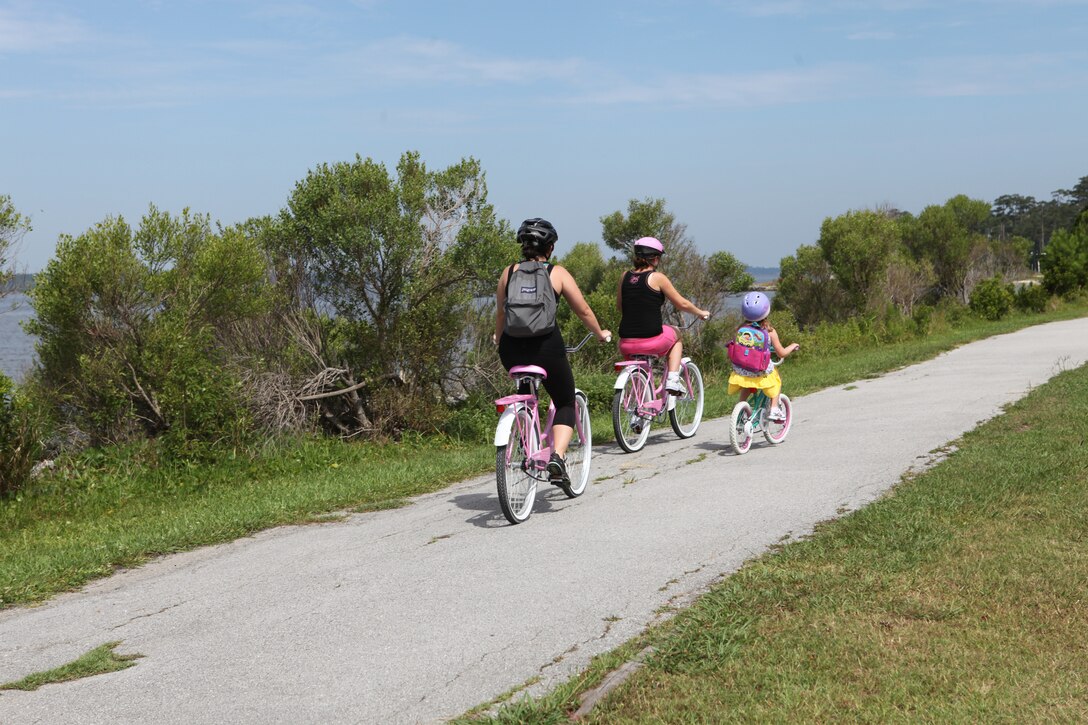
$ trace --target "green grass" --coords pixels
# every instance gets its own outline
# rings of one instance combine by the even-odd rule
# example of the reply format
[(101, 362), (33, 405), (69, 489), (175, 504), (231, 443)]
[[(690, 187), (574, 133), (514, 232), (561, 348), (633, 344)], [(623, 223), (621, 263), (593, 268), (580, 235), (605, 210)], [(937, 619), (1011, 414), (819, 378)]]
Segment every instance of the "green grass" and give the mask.
[(109, 458), (84, 458), (64, 464), (48, 478), (11, 501), (0, 503), (0, 606), (35, 601), (156, 556), (230, 540), (279, 524), (322, 522), (328, 512), (349, 509), (356, 511), (380, 510), (404, 504), (408, 497), (432, 491), (486, 469), (493, 456), (493, 447), (433, 441), (390, 444), (354, 445), (327, 440), (311, 440), (265, 454), (259, 460), (241, 457), (199, 466), (152, 466), (143, 461), (144, 450), (114, 451)]
[[(656, 648), (645, 666), (591, 714), (589, 722), (1088, 722), (1088, 470), (1088, 366), (1062, 374), (958, 442), (956, 451), (934, 468), (902, 483), (888, 496), (844, 518), (822, 524), (809, 539), (786, 544), (742, 568), (672, 620), (646, 634), (638, 644)], [(610, 653), (591, 669), (538, 701), (520, 701), (495, 719), (499, 722), (561, 722), (578, 706), (577, 694), (598, 683), (625, 653)]]
[(44, 685), (74, 680), (100, 674), (122, 670), (135, 665), (134, 660), (143, 656), (138, 654), (120, 655), (113, 651), (120, 645), (121, 641), (114, 641), (102, 645), (88, 652), (72, 662), (50, 670), (32, 674), (20, 680), (0, 685), (0, 690), (36, 690)]
[[(0, 608), (41, 600), (156, 556), (235, 539), (276, 525), (322, 521), (330, 511), (377, 511), (404, 505), (412, 497), (492, 469), (494, 456), (489, 434), (477, 442), (460, 443), (438, 438), (423, 438), (391, 444), (309, 440), (285, 443), (256, 456), (226, 456), (218, 462), (195, 465), (156, 463), (153, 446), (89, 452), (74, 460), (62, 461), (55, 470), (14, 498), (0, 502)], [(926, 359), (968, 341), (1048, 321), (1083, 316), (1088, 308), (1083, 304), (1063, 306), (1045, 315), (1015, 315), (999, 322), (965, 321), (961, 326), (917, 340), (860, 349), (825, 359), (797, 354), (782, 367), (786, 391), (795, 396), (824, 387), (845, 383)], [(597, 412), (593, 419), (594, 439), (603, 443), (613, 440), (609, 407), (612, 376), (603, 372), (594, 377)], [(707, 374), (706, 418), (728, 414), (734, 401), (725, 394), (723, 375)]]

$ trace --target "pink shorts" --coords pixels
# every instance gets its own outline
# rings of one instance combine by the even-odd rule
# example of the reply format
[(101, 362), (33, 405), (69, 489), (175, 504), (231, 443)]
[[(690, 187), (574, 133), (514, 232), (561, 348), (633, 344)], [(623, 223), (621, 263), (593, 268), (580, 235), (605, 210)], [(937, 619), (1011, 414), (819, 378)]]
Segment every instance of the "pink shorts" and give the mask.
[(642, 355), (665, 355), (678, 340), (678, 333), (674, 327), (667, 325), (663, 325), (661, 333), (655, 337), (647, 338), (624, 338), (619, 341), (619, 352), (625, 356)]

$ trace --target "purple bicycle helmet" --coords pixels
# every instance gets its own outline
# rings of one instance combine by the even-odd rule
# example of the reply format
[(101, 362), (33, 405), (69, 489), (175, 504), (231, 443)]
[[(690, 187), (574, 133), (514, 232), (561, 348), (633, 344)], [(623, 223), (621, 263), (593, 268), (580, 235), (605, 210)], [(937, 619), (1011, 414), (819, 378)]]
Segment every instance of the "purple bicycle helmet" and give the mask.
[(635, 256), (647, 257), (663, 255), (664, 251), (663, 244), (657, 239), (653, 237), (642, 237), (634, 242), (633, 249)]
[(754, 291), (746, 294), (742, 302), (741, 308), (741, 312), (745, 320), (752, 322), (760, 321), (766, 318), (770, 313), (771, 305), (769, 298), (762, 292)]

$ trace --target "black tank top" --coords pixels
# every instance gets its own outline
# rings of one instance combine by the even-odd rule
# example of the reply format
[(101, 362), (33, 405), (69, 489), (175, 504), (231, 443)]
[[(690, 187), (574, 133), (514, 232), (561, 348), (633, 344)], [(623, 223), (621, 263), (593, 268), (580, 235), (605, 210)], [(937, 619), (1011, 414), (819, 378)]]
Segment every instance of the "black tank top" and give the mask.
[(652, 289), (647, 282), (652, 270), (638, 272), (629, 271), (624, 274), (621, 289), (622, 315), (619, 331), (620, 338), (646, 338), (655, 337), (662, 333), (662, 321), (661, 308), (666, 298), (662, 291)]

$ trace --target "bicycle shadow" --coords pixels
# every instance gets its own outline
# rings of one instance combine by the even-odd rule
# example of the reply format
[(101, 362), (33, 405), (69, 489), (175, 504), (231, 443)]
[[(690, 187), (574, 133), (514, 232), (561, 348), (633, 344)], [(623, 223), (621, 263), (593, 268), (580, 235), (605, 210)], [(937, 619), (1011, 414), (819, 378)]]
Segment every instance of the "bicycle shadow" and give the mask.
[(732, 455), (733, 451), (732, 446), (728, 443), (723, 443), (712, 441), (702, 441), (693, 445), (694, 448), (712, 452), (716, 452), (720, 455)]
[[(462, 510), (479, 512), (467, 518), (465, 522), (481, 528), (498, 528), (511, 526), (502, 513), (497, 495), (492, 493), (466, 493), (452, 497), (449, 501)], [(557, 510), (551, 499), (557, 494), (561, 500), (567, 500), (566, 496), (557, 488), (548, 486), (548, 489), (538, 488), (536, 499), (534, 503), (532, 512), (533, 516), (550, 513)]]

